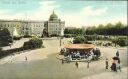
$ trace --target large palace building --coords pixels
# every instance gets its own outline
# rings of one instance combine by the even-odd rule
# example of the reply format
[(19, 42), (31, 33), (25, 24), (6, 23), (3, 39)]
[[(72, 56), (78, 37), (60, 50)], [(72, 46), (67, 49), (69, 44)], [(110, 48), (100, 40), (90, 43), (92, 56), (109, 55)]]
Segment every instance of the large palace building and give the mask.
[(34, 35), (39, 36), (41, 37), (42, 35), (47, 36), (55, 35), (59, 36), (63, 36), (64, 33), (62, 32), (64, 32), (65, 22), (60, 20), (59, 18), (58, 20), (58, 16), (54, 13), (54, 10), (53, 12), (50, 16), (49, 20), (47, 21), (42, 21), (26, 20), (0, 20), (0, 29), (7, 28), (10, 32), (12, 36), (18, 35), (20, 36), (31, 35), (29, 36)]

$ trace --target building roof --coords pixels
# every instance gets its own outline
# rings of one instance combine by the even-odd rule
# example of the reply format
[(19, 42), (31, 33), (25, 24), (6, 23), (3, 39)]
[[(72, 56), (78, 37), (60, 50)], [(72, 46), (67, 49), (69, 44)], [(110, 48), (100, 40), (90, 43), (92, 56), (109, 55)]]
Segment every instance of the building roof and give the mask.
[(45, 22), (42, 20), (24, 20), (16, 19), (10, 20), (0, 19), (0, 22)]
[(84, 49), (82, 50), (87, 49), (93, 49), (94, 47), (94, 45), (92, 44), (68, 44), (70, 45), (65, 45), (64, 49), (65, 48), (70, 49)]
[(58, 16), (54, 13), (54, 10), (53, 12), (50, 16), (49, 20), (51, 21), (58, 20)]

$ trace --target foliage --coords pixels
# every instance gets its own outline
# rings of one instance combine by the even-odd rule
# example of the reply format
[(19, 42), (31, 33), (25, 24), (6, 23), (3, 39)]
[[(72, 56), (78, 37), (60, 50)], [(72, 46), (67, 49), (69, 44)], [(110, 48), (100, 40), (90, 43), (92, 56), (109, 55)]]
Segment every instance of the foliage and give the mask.
[(64, 34), (64, 37), (67, 38), (71, 38), (71, 34)]
[(110, 40), (115, 44), (116, 47), (116, 45), (123, 46), (127, 46), (127, 37), (117, 37)]
[(80, 28), (67, 28), (64, 30), (64, 34), (68, 34), (77, 35), (84, 35), (86, 33), (84, 29)]
[(37, 37), (34, 37), (28, 41), (24, 43), (23, 48), (26, 49), (31, 49), (38, 48), (42, 47), (43, 42), (41, 41), (43, 40)]
[(128, 35), (128, 30), (127, 32), (128, 28), (128, 27), (124, 25), (120, 22), (119, 22), (114, 25), (110, 23), (106, 24), (108, 25), (104, 25), (100, 24), (98, 27), (92, 26), (94, 27), (88, 27), (86, 30), (86, 34), (89, 35), (97, 34), (100, 35)]
[(13, 42), (11, 35), (8, 29), (4, 28), (5, 29), (0, 29), (0, 46), (6, 46)]
[(94, 35), (86, 35), (84, 36), (88, 41), (92, 41), (96, 40), (96, 36)]
[(56, 34), (52, 34), (52, 35), (49, 36), (51, 37), (56, 37), (60, 36)]
[(20, 53), (20, 52), (25, 50), (38, 48), (42, 47), (43, 42), (41, 41), (43, 40), (35, 36), (33, 38), (32, 36), (32, 40), (31, 38), (28, 42), (25, 42), (23, 46), (18, 48), (11, 49), (7, 50), (2, 50), (0, 47), (0, 58), (5, 57), (5, 56), (13, 54), (17, 52)]
[(13, 39), (14, 40), (19, 40), (23, 37), (18, 37), (14, 36)]
[(65, 38), (69, 38), (79, 36), (81, 35), (71, 34), (65, 34), (64, 36)]
[(27, 35), (22, 36), (25, 38), (31, 38), (33, 36)]
[(2, 48), (0, 48), (0, 53), (2, 50)]
[(126, 46), (126, 39), (122, 38), (118, 38), (118, 42), (117, 42), (119, 46)]
[(83, 36), (78, 36), (74, 38), (73, 42), (74, 44), (81, 43), (87, 43), (87, 39)]
[(91, 60), (98, 60), (101, 55), (100, 49), (93, 49), (93, 52), (96, 57)]
[(0, 58), (5, 57), (5, 56), (13, 54), (17, 52), (20, 53), (20, 52), (25, 50), (38, 48), (42, 47), (43, 41), (42, 43), (42, 39), (37, 38), (33, 37), (33, 38), (29, 40), (29, 41), (24, 43), (23, 47), (16, 48), (7, 50), (1, 50), (0, 53)]

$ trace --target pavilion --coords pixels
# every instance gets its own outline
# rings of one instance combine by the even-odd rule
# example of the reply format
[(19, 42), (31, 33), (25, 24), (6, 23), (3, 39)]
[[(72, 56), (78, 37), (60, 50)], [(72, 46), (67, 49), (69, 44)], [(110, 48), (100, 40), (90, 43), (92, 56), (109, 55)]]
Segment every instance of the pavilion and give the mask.
[(81, 53), (82, 52), (87, 53), (85, 52), (90, 52), (95, 46), (92, 44), (67, 44), (69, 45), (65, 45), (64, 48), (67, 48), (65, 49), (69, 51), (69, 53), (73, 52), (78, 51)]

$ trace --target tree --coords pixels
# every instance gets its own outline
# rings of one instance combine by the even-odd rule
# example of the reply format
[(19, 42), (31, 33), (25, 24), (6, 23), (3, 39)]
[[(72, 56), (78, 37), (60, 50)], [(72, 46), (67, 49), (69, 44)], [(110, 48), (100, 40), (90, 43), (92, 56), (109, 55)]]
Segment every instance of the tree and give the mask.
[(24, 43), (23, 47), (24, 49), (28, 49), (41, 48), (43, 43), (42, 41), (43, 40), (37, 37), (34, 37), (28, 41)]
[(121, 37), (117, 37), (113, 39), (110, 40), (115, 44), (116, 47), (116, 45), (123, 46), (127, 46), (127, 37), (123, 37), (119, 36)]
[(0, 54), (2, 50), (2, 49), (1, 47), (0, 50)]
[(127, 35), (128, 34), (127, 30), (128, 30), (127, 26), (126, 26), (120, 22), (119, 22), (114, 25), (110, 23), (109, 23), (106, 25), (105, 26), (101, 24), (97, 27), (90, 27), (86, 29), (86, 34), (88, 35), (92, 35), (96, 33), (96, 34), (101, 35)]
[(87, 43), (87, 38), (86, 40), (84, 36), (76, 36), (78, 37), (74, 38), (73, 42), (74, 44), (81, 43)]
[(66, 34), (77, 35), (84, 35), (86, 31), (84, 30), (86, 29), (80, 28), (66, 28), (64, 31), (65, 36)]
[(13, 42), (12, 37), (8, 29), (6, 28), (2, 29), (0, 29), (0, 46), (6, 46)]
[(127, 39), (123, 38), (119, 37), (121, 38), (118, 38), (118, 45), (121, 46), (126, 46), (127, 44), (126, 45)]

